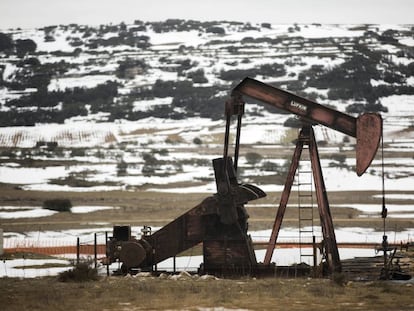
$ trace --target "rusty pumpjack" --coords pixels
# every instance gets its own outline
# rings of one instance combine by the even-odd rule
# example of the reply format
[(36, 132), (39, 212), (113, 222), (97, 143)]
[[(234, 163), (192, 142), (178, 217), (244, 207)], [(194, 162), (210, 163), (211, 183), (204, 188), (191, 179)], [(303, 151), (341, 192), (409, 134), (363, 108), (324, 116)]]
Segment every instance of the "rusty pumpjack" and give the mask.
[[(200, 268), (201, 273), (242, 275), (251, 274), (274, 274), (275, 267), (271, 260), (302, 151), (304, 145), (308, 144), (321, 224), (326, 265), (330, 273), (342, 271), (335, 234), (312, 125), (320, 124), (356, 138), (356, 169), (358, 176), (362, 175), (368, 168), (376, 154), (382, 134), (382, 119), (379, 114), (367, 113), (355, 118), (307, 99), (271, 86), (250, 78), (246, 78), (233, 89), (231, 96), (225, 106), (226, 124), (223, 157), (213, 160), (217, 193), (205, 199), (198, 205), (152, 234), (145, 235), (139, 240), (131, 236), (129, 227), (114, 227), (114, 233), (107, 243), (107, 263), (118, 261), (122, 262), (121, 270), (125, 273), (133, 269), (150, 270), (157, 264), (201, 243), (203, 247), (203, 262)], [(266, 193), (254, 185), (238, 183), (237, 170), (240, 144), (241, 124), (245, 105), (242, 95), (256, 99), (298, 116), (303, 123), (296, 146), (276, 216), (271, 236), (263, 263), (257, 263), (251, 238), (248, 234), (248, 215), (243, 205), (250, 201), (265, 197)], [(228, 154), (229, 148), (230, 127), (232, 116), (237, 116), (237, 128), (234, 152), (234, 162)]]

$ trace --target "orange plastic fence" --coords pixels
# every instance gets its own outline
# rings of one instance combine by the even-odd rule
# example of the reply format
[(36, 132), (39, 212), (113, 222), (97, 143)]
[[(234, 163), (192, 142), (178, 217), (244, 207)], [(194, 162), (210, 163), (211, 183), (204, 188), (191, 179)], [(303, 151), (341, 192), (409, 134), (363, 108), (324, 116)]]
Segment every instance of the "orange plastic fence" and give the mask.
[[(71, 254), (77, 254), (77, 249), (76, 245), (74, 246), (52, 246), (44, 247), (26, 246), (28, 247), (23, 246), (19, 247), (20, 246), (9, 248), (5, 248), (3, 252), (7, 253), (24, 252), (31, 253), (48, 255)], [(83, 255), (94, 255), (94, 245), (80, 245), (79, 253)], [(97, 245), (97, 254), (101, 255), (106, 253), (106, 249), (105, 245)]]

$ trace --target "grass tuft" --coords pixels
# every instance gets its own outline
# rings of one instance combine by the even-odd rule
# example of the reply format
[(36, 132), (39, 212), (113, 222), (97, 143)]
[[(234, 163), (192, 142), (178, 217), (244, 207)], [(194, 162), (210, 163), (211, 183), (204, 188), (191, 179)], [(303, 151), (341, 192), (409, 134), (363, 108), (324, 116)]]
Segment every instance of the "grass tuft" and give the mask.
[(98, 280), (98, 276), (97, 269), (91, 267), (89, 263), (85, 262), (80, 263), (76, 264), (74, 268), (66, 271), (61, 272), (58, 276), (58, 280), (61, 282), (79, 282), (94, 281)]

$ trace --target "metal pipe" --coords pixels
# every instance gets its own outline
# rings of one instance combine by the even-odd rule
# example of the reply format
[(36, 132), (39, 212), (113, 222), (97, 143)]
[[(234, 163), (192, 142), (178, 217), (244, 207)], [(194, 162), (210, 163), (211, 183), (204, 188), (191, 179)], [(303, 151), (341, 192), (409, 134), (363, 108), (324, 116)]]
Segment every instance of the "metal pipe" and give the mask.
[(80, 239), (81, 238), (77, 237), (77, 250), (76, 263), (79, 264), (80, 258)]
[(95, 233), (94, 236), (94, 267), (96, 270), (97, 266), (97, 233)]
[(106, 258), (106, 273), (108, 277), (109, 275), (109, 261), (108, 256), (109, 258), (108, 249), (108, 233), (109, 232), (105, 231), (105, 242)]
[(242, 119), (242, 115), (240, 112), (238, 115), (237, 129), (236, 138), (235, 150), (234, 161), (234, 167), (236, 172), (237, 172), (238, 162), (239, 153), (240, 143), (241, 129)]

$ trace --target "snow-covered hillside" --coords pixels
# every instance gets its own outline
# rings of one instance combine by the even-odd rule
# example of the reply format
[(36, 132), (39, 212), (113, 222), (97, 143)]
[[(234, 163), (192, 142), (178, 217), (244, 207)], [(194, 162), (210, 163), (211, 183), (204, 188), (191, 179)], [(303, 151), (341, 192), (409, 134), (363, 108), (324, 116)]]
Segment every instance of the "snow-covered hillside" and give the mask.
[[(230, 22), (202, 22), (177, 20), (161, 22), (93, 26), (69, 25), (50, 26), (39, 29), (4, 31), (1, 36), (9, 38), (9, 46), (0, 46), (0, 105), (2, 161), (0, 168), (0, 182), (18, 184), (25, 189), (54, 190), (80, 190), (127, 189), (149, 185), (149, 189), (159, 189), (159, 185), (187, 182), (194, 183), (192, 188), (169, 189), (169, 191), (215, 191), (210, 159), (221, 156), (224, 128), (224, 103), (234, 86), (245, 77), (249, 76), (354, 115), (366, 111), (377, 111), (383, 114), (385, 148), (391, 158), (388, 165), (388, 188), (398, 190), (411, 189), (414, 170), (412, 163), (414, 112), (414, 50), (413, 25), (279, 25)], [(265, 105), (246, 98), (247, 104), (241, 140), (259, 153), (271, 149), (253, 168), (242, 155), (241, 162), (247, 180), (267, 186), (253, 177), (274, 174), (263, 167), (269, 163), (283, 171), (297, 130), (284, 126), (290, 115), (276, 113)], [(316, 126), (317, 141), (322, 141), (321, 153), (325, 155), (324, 163), (327, 187), (335, 190), (378, 189), (380, 182), (380, 158), (376, 160), (365, 180), (357, 178), (353, 172), (355, 141), (335, 131)], [(56, 160), (52, 166), (45, 162), (43, 167), (29, 167), (27, 159)], [(347, 154), (346, 166), (334, 159), (332, 154)], [(88, 181), (81, 184), (65, 184), (72, 179)], [(279, 191), (281, 186), (269, 185), (269, 190)]]

